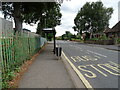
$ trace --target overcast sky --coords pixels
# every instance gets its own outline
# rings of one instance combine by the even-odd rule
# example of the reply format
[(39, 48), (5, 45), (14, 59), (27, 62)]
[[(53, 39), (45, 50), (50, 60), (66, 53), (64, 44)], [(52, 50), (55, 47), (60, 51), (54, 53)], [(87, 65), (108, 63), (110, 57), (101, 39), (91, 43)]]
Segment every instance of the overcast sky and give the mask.
[[(61, 5), (61, 10), (62, 16), (61, 21), (61, 25), (56, 27), (57, 34), (56, 35), (56, 36), (60, 36), (66, 32), (64, 31), (69, 31), (74, 34), (75, 33), (73, 29), (72, 28), (74, 25), (74, 19), (77, 13), (83, 5), (87, 2), (94, 2), (99, 0), (64, 0), (62, 4)], [(110, 28), (114, 26), (118, 21), (118, 3), (120, 0), (101, 0), (103, 3), (105, 7), (113, 7), (114, 11), (112, 15), (112, 18), (110, 20), (110, 26), (109, 26)], [(37, 25), (31, 26), (24, 24), (23, 23), (23, 28), (25, 28), (29, 29), (33, 32), (35, 32), (37, 27)]]
[[(72, 30), (72, 26), (74, 26), (74, 19), (77, 13), (83, 5), (87, 2), (94, 2), (99, 0), (73, 0), (69, 1), (71, 0), (66, 1), (68, 0), (64, 1), (62, 5), (61, 6), (61, 12), (63, 16), (62, 17), (61, 21), (61, 25), (56, 27), (57, 33), (56, 37), (57, 36), (59, 36), (65, 33), (65, 31), (69, 31), (73, 33), (75, 33), (73, 29)], [(112, 18), (110, 20), (110, 26), (109, 26), (110, 28), (114, 26), (118, 21), (118, 3), (120, 0), (101, 0), (103, 3), (105, 7), (113, 7), (114, 11), (112, 15)]]

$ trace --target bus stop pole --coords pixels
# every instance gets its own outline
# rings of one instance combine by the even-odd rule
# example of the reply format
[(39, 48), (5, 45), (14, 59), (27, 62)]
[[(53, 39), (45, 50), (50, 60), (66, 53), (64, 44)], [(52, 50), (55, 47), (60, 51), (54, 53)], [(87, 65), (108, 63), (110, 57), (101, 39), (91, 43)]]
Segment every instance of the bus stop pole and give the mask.
[(54, 55), (56, 52), (55, 51), (56, 47), (56, 43), (55, 36), (55, 30), (53, 31), (54, 39)]

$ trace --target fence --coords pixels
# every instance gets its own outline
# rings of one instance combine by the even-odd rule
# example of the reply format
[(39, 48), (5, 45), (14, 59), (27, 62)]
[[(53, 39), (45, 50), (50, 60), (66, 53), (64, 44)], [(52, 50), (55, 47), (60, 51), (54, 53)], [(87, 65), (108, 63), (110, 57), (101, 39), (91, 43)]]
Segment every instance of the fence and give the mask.
[[(10, 80), (10, 73), (13, 72), (20, 67), (23, 63), (31, 58), (34, 54), (38, 52), (38, 50), (48, 41), (45, 38), (41, 37), (38, 35), (34, 33), (26, 31), (22, 31), (18, 33), (17, 32), (14, 36), (14, 31), (12, 29), (8, 28), (6, 29), (8, 30), (2, 30), (2, 33), (0, 37), (0, 55), (1, 67), (0, 67), (2, 71), (2, 78), (3, 82), (8, 82), (6, 81)], [(3, 21), (2, 23), (4, 23)], [(4, 85), (3, 86), (4, 88)]]

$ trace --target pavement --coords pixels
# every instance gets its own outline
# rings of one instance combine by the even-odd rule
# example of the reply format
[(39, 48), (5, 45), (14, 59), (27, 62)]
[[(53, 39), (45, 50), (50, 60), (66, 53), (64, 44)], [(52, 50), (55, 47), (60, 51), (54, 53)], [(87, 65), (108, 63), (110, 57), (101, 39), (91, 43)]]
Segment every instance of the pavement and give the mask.
[[(48, 44), (44, 50), (40, 54), (33, 63), (28, 70), (23, 76), (22, 79), (19, 84), (18, 88), (92, 88), (111, 87), (117, 87), (116, 79), (118, 77), (107, 73), (102, 73), (103, 72), (97, 69), (100, 73), (99, 73), (93, 70), (95, 69), (91, 67), (89, 72), (95, 74), (94, 78), (90, 76), (91, 77), (87, 77), (87, 73), (85, 75), (85, 71), (87, 72), (87, 70), (83, 70), (84, 69), (79, 70), (78, 67), (78, 66), (82, 65), (86, 65), (84, 67), (88, 68), (89, 67), (88, 63), (89, 64), (93, 67), (94, 64), (96, 66), (94, 67), (101, 68), (97, 65), (100, 64), (108, 63), (108, 61), (118, 62), (118, 57), (116, 53), (118, 53), (120, 47), (113, 45), (105, 45), (89, 44), (79, 43), (73, 42), (57, 41), (57, 45), (62, 47), (63, 50), (62, 55), (60, 60), (58, 60), (58, 56), (57, 58), (53, 53), (53, 42), (48, 42)], [(83, 61), (79, 60), (73, 61), (71, 58), (71, 57), (76, 58), (73, 56), (77, 56), (80, 58), (87, 54), (91, 56), (91, 58), (95, 56), (99, 57), (97, 61), (97, 62), (88, 61), (84, 60)], [(106, 78), (99, 74), (101, 74), (109, 76)], [(113, 83), (107, 83), (111, 81), (115, 81)], [(100, 80), (97, 79), (101, 78), (101, 82), (101, 83), (99, 82)], [(109, 84), (102, 84), (103, 82)], [(93, 50), (91, 52), (89, 50)], [(106, 58), (107, 56), (109, 58)], [(86, 52), (88, 51), (90, 52)], [(110, 62), (109, 64), (111, 64)], [(111, 71), (110, 73), (112, 73)], [(97, 48), (98, 47), (100, 48)], [(104, 49), (105, 48), (107, 49)], [(110, 50), (107, 50), (108, 49)], [(113, 51), (114, 50), (116, 51)], [(100, 53), (102, 54), (99, 54)], [(106, 57), (105, 56), (106, 54)], [(82, 62), (79, 62), (80, 61)], [(114, 83), (116, 84), (113, 84)]]
[(71, 79), (68, 73), (68, 72), (65, 67), (62, 60), (58, 60), (58, 56), (57, 58), (53, 53), (53, 43), (49, 43), (45, 48), (40, 54), (29, 68), (28, 70), (23, 76), (19, 84), (18, 88), (75, 88), (74, 84)]

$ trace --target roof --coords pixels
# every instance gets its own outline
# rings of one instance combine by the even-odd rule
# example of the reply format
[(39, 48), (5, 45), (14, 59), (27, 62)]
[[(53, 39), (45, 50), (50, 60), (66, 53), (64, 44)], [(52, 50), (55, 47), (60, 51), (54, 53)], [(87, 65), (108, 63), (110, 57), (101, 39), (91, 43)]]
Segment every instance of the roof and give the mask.
[(54, 28), (43, 28), (44, 31), (49, 31), (56, 30)]
[(112, 32), (116, 32), (120, 31), (120, 20), (114, 27), (113, 25)]
[(110, 31), (110, 28), (108, 27), (102, 32), (107, 33)]
[(55, 28), (43, 28), (43, 31), (49, 33), (53, 32), (54, 30), (55, 32)]
[(111, 28), (106, 28), (104, 31), (104, 33), (115, 32), (120, 32), (120, 20), (117, 24), (110, 29)]

